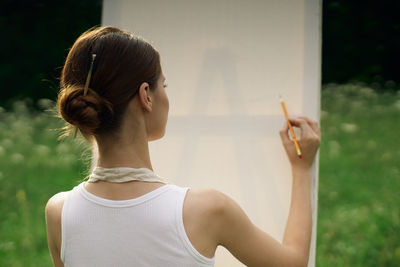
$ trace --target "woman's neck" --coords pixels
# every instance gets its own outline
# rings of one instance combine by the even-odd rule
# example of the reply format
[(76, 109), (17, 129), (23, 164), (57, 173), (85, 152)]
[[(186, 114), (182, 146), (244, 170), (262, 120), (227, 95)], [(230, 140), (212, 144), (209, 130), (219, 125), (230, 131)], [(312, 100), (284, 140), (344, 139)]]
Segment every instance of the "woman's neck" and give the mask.
[(122, 138), (122, 140), (117, 141), (113, 139), (98, 141), (98, 149), (99, 153), (98, 157), (97, 166), (107, 168), (122, 167), (143, 168), (147, 168), (153, 171), (153, 170), (150, 158), (148, 145), (147, 136), (143, 135), (141, 137), (137, 136), (129, 138)]

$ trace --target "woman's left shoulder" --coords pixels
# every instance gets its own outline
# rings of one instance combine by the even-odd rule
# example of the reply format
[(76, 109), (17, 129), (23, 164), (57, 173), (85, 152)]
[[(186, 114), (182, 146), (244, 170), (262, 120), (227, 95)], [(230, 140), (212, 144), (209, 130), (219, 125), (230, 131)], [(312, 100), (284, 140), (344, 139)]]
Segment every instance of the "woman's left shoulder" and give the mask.
[(203, 218), (209, 222), (215, 218), (213, 217), (218, 217), (223, 211), (227, 196), (223, 193), (217, 190), (213, 189), (188, 189), (184, 204), (184, 212), (191, 213), (196, 213), (199, 218)]
[(45, 210), (46, 222), (49, 234), (55, 237), (56, 237), (61, 234), (61, 218), (63, 206), (68, 192), (59, 192), (51, 197), (48, 201), (46, 205)]
[(58, 216), (57, 215), (61, 216), (61, 214), (63, 206), (66, 196), (68, 192), (59, 192), (51, 197), (48, 201), (46, 205), (45, 212), (46, 210), (46, 217), (50, 216), (49, 219), (55, 219), (53, 218)]

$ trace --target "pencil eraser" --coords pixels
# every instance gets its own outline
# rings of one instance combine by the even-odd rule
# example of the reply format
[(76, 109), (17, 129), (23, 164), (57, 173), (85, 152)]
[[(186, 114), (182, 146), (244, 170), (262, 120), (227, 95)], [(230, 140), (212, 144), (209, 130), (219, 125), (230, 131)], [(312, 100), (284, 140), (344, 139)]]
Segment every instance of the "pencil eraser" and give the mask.
[(302, 159), (302, 155), (298, 155), (299, 158)]

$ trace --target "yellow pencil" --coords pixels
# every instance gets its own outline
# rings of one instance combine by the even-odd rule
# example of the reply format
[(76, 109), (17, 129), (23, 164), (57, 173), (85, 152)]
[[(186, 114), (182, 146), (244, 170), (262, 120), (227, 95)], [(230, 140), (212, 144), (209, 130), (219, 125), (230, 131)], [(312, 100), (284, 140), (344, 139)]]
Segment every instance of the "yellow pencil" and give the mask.
[(300, 159), (302, 158), (302, 155), (299, 144), (298, 143), (293, 129), (291, 124), (289, 120), (288, 114), (283, 100), (281, 99), (280, 98), (281, 105), (290, 130), (291, 135), (294, 142), (297, 154)]

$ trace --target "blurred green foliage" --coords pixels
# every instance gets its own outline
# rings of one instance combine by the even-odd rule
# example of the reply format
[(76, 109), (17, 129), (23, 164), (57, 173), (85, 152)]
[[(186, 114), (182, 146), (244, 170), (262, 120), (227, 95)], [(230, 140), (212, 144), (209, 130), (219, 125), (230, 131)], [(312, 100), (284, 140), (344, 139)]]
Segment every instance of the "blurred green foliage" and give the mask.
[[(400, 202), (400, 167), (397, 161), (400, 157), (399, 132), (400, 94), (393, 91), (378, 93), (364, 84), (351, 84), (343, 85), (327, 84), (322, 91), (322, 107), (321, 116), (322, 142), (320, 152), (319, 196), (317, 234), (317, 266), (400, 266), (400, 211), (398, 207)], [(44, 209), (47, 200), (55, 193), (68, 190), (80, 182), (87, 172), (90, 161), (90, 150), (83, 138), (79, 137), (74, 142), (70, 137), (59, 143), (57, 138), (63, 123), (49, 113), (35, 110), (54, 109), (54, 101), (42, 99), (36, 102), (14, 102), (12, 110), (0, 109), (0, 266), (51, 266), (51, 260), (47, 245), (45, 228)]]
[[(62, 121), (53, 117), (54, 112), (41, 112), (29, 107), (30, 105), (22, 101), (18, 101), (13, 104), (13, 110), (8, 112), (0, 106), (0, 242), (0, 266), (51, 266), (46, 238), (44, 214), (44, 208), (49, 197), (57, 191), (62, 191), (71, 188), (86, 175), (90, 158), (88, 147), (81, 137), (74, 142), (69, 138), (61, 142), (57, 141), (57, 136), (61, 133)], [(37, 104), (38, 109), (54, 109), (54, 102), (47, 99), (40, 99)]]
[(322, 142), (320, 152), (319, 198), (317, 234), (317, 266), (400, 266), (400, 196), (399, 192), (400, 184), (400, 167), (399, 163), (400, 153), (399, 137), (400, 129), (399, 121), (400, 107), (400, 93), (392, 91), (378, 93), (372, 89), (362, 84), (357, 84), (337, 85), (332, 84), (325, 85), (322, 91), (322, 107), (321, 116)]

